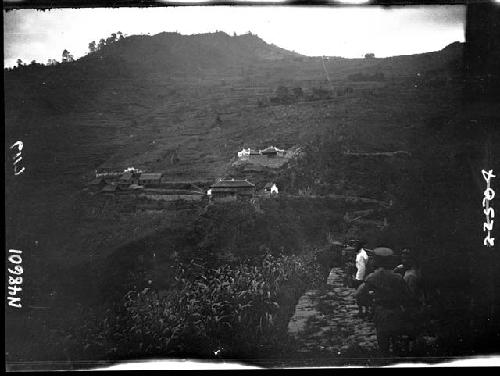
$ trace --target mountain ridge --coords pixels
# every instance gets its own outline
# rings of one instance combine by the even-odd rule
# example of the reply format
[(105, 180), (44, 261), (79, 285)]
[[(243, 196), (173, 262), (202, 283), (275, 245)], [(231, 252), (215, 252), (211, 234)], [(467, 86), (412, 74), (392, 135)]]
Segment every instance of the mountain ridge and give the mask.
[(220, 68), (257, 62), (261, 60), (280, 60), (285, 58), (302, 56), (296, 53), (289, 51), (266, 42), (256, 35), (252, 34), (246, 34), (235, 36), (231, 36), (223, 32), (187, 35), (170, 32), (163, 32), (152, 36), (146, 35), (133, 35), (105, 47), (100, 50), (82, 57), (77, 61), (92, 61), (117, 58), (126, 64), (153, 71), (163, 70), (176, 71), (184, 71), (197, 68), (206, 69)]

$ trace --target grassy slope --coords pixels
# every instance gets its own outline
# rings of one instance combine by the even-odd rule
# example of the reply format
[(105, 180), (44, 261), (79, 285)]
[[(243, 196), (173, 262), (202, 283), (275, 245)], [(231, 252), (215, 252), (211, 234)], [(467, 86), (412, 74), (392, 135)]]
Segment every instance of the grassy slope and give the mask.
[[(15, 180), (10, 173), (6, 174), (7, 241), (29, 251), (37, 261), (49, 264), (76, 264), (107, 255), (116, 245), (141, 237), (154, 228), (169, 226), (170, 218), (125, 210), (123, 202), (90, 197), (83, 190), (97, 166), (125, 167), (130, 166), (163, 172), (174, 180), (212, 180), (225, 174), (237, 150), (244, 146), (259, 147), (274, 144), (282, 146), (303, 145), (330, 130), (342, 129), (353, 150), (380, 150), (405, 149), (407, 141), (405, 127), (431, 115), (427, 109), (433, 98), (400, 83), (398, 75), (414, 75), (426, 61), (428, 69), (436, 69), (457, 56), (459, 48), (445, 50), (441, 53), (386, 59), (333, 59), (326, 63), (334, 87), (354, 87), (352, 94), (325, 101), (305, 102), (272, 106), (257, 104), (272, 97), (277, 86), (303, 87), (307, 96), (312, 87), (328, 87), (320, 59), (290, 56), (252, 36), (233, 38), (223, 35), (184, 37), (168, 34), (151, 37), (133, 37), (74, 63), (50, 67), (29, 67), (5, 74), (6, 95), (6, 142), (21, 139), (25, 142), (24, 161), (27, 171)], [(345, 80), (348, 74), (369, 70), (383, 73), (390, 78), (388, 82), (355, 83)], [(183, 64), (189, 51), (199, 48), (200, 44), (208, 44), (213, 51)], [(221, 60), (228, 49), (236, 52), (231, 59)], [(190, 63), (204, 63), (193, 72)], [(392, 106), (396, 99), (402, 106)], [(172, 164), (172, 154), (179, 158)], [(439, 112), (440, 105), (431, 110)]]
[[(58, 281), (65, 279), (68, 294), (93, 287), (97, 291), (108, 286), (112, 280), (118, 286), (128, 271), (136, 265), (137, 253), (157, 247), (174, 251), (173, 245), (180, 244), (199, 215), (198, 211), (169, 211), (158, 214), (139, 212), (129, 203), (88, 196), (82, 189), (98, 166), (125, 167), (129, 165), (162, 172), (173, 179), (213, 180), (226, 172), (233, 156), (243, 146), (285, 146), (313, 144), (325, 134), (338, 130), (344, 137), (343, 145), (354, 151), (405, 150), (415, 139), (414, 129), (423, 126), (429, 119), (449, 115), (457, 105), (453, 97), (454, 87), (419, 89), (403, 77), (413, 77), (424, 68), (436, 70), (451, 60), (450, 51), (419, 56), (368, 60), (332, 59), (326, 63), (334, 87), (354, 87), (352, 94), (326, 101), (293, 103), (289, 105), (259, 106), (258, 101), (273, 96), (277, 86), (302, 87), (307, 94), (314, 87), (328, 87), (320, 59), (296, 57), (276, 60), (276, 50), (264, 49), (275, 52), (272, 60), (246, 59), (249, 52), (242, 47), (233, 61), (220, 60), (222, 55), (208, 55), (212, 64), (190, 66), (184, 71), (182, 52), (178, 60), (166, 65), (158, 57), (140, 54), (145, 62), (130, 60), (133, 55), (108, 51), (66, 65), (36, 68), (6, 73), (6, 143), (21, 138), (25, 143), (26, 174), (16, 179), (6, 173), (7, 242), (25, 250), (27, 267), (39, 275), (38, 284), (51, 272), (56, 277), (48, 284), (55, 290), (65, 290)], [(335, 188), (336, 167), (328, 164), (328, 156), (319, 161), (312, 155), (312, 165), (332, 174), (326, 178), (330, 188), (386, 197), (370, 179), (351, 175), (347, 186)], [(346, 80), (347, 75), (360, 72), (383, 72), (389, 79), (385, 82), (355, 83)], [(327, 219), (311, 236), (323, 237), (329, 223)], [(108, 259), (93, 269), (88, 268), (91, 254), (93, 261)], [(44, 297), (36, 300), (46, 303), (49, 289), (41, 287)], [(81, 264), (69, 274), (64, 271), (67, 265)], [(313, 181), (311, 174), (305, 174), (296, 181)], [(237, 246), (240, 239), (226, 243), (227, 248)], [(180, 160), (173, 164), (170, 156), (175, 153)], [(75, 276), (76, 284), (70, 284), (66, 277)], [(87, 281), (96, 279), (92, 284), (82, 285), (78, 281)], [(286, 183), (289, 178), (285, 172), (282, 181)], [(282, 190), (294, 192), (286, 186)], [(223, 69), (216, 69), (223, 62)]]

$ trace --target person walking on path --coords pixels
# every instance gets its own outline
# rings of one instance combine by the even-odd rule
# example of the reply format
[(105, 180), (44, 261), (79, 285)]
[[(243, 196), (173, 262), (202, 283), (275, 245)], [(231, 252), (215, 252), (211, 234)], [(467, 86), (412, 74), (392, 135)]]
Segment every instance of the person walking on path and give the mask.
[[(357, 243), (356, 248), (357, 253), (355, 260), (356, 269), (356, 273), (354, 277), (354, 286), (357, 290), (364, 281), (366, 275), (368, 259), (369, 259), (367, 252), (364, 248), (365, 243), (361, 241)], [(356, 301), (358, 305), (359, 315), (361, 317), (363, 317), (369, 313), (372, 302), (371, 295), (367, 294), (360, 294), (356, 296)]]
[(357, 245), (357, 252), (355, 262), (356, 266), (355, 283), (355, 288), (358, 288), (363, 282), (365, 278), (366, 268), (367, 263), (368, 259), (368, 255), (364, 247), (365, 243), (360, 241)]
[(403, 335), (404, 339), (403, 341), (405, 353), (409, 354), (412, 350), (412, 344), (414, 344), (421, 329), (424, 321), (424, 305), (425, 301), (423, 291), (421, 287), (421, 280), (420, 271), (417, 265), (417, 261), (414, 252), (408, 248), (402, 249), (402, 256), (401, 258), (402, 264), (395, 268), (394, 271), (403, 275), (403, 279), (407, 286), (409, 295), (408, 307), (405, 313), (406, 326)]
[(377, 334), (377, 338), (379, 349), (383, 356), (399, 355), (401, 351), (401, 335), (405, 330), (406, 324), (405, 311), (408, 304), (409, 295), (407, 286), (401, 275), (393, 271), (393, 259), (394, 253), (391, 249), (383, 247), (379, 247), (373, 250), (375, 271), (366, 277), (365, 281), (358, 289), (355, 295), (358, 297), (368, 294), (373, 296), (374, 318)]

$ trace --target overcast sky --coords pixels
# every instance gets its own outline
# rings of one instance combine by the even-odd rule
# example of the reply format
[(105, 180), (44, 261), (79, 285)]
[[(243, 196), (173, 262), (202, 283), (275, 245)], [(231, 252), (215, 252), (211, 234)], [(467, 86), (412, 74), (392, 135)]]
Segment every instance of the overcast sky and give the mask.
[(257, 6), (249, 7), (211, 6), (195, 6), (191, 7), (145, 8), (60, 9), (42, 12), (34, 10), (17, 10), (4, 13), (4, 66), (13, 66), (18, 58), (28, 63), (34, 60), (45, 63), (50, 58), (61, 60), (62, 50), (67, 49), (77, 58), (88, 52), (88, 42), (109, 36), (112, 32), (121, 31), (126, 35), (141, 34), (156, 34), (163, 31), (176, 31), (182, 34), (191, 34), (211, 32), (218, 30), (231, 34), (242, 34), (249, 31), (258, 35), (268, 43), (309, 56), (325, 55), (329, 56), (362, 57), (368, 52), (373, 52), (378, 57), (411, 54), (438, 50), (455, 41), (464, 41), (465, 29), (465, 6), (441, 6), (386, 8), (372, 7), (315, 7)]

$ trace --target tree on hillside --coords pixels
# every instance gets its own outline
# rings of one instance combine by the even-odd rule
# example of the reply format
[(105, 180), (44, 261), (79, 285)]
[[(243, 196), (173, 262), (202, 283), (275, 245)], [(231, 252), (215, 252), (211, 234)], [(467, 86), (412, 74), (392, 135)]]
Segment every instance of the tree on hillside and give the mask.
[(118, 40), (120, 40), (124, 39), (123, 33), (120, 31), (117, 32), (118, 38)]
[(112, 33), (111, 36), (106, 39), (106, 45), (109, 45), (115, 42), (116, 42), (117, 38), (116, 40), (116, 33)]
[(106, 44), (106, 42), (102, 37), (99, 41), (98, 46), (97, 50), (98, 48), (98, 50), (102, 50), (102, 49)]
[(88, 46), (90, 54), (91, 53), (92, 53), (96, 51), (96, 43), (97, 42), (93, 41), (91, 42), (90, 42)]
[(63, 62), (67, 62), (68, 58), (69, 52), (68, 50), (64, 49), (62, 55), (62, 60)]
[(364, 57), (367, 59), (371, 59), (376, 57), (375, 56), (374, 53), (366, 53)]

